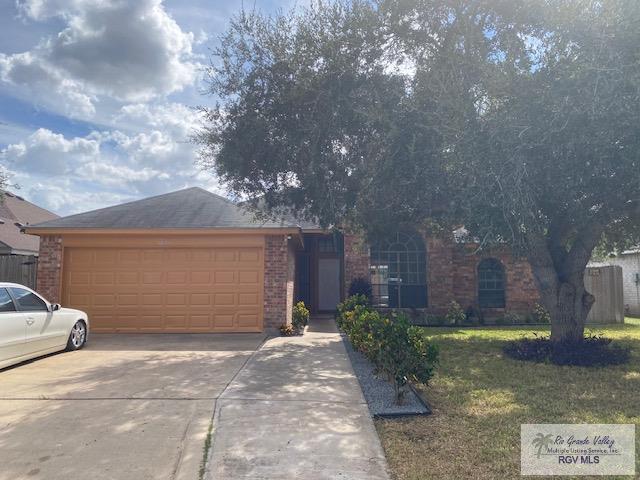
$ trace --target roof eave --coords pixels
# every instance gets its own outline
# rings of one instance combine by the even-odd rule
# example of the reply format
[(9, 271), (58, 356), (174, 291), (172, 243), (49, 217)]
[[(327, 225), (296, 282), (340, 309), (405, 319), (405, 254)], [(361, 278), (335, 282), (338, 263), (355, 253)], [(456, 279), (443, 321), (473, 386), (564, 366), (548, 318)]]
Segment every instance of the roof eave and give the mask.
[(255, 227), (251, 228), (243, 227), (234, 228), (230, 227), (200, 227), (178, 228), (171, 227), (147, 228), (103, 228), (39, 227), (36, 226), (32, 227), (25, 227), (25, 232), (37, 236), (50, 235), (121, 235), (125, 234), (130, 235), (170, 234), (175, 235), (200, 235), (223, 234), (246, 234), (255, 235), (278, 234), (287, 234), (300, 235), (302, 230), (298, 227)]

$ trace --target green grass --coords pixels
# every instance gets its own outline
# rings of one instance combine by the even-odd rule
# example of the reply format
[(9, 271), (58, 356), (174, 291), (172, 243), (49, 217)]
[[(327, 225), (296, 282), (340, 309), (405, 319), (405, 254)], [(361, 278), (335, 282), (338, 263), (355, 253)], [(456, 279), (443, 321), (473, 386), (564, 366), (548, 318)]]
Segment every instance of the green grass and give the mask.
[[(543, 328), (503, 327), (461, 328), (427, 328), (428, 332), (440, 347), (440, 366), (430, 385), (422, 389), (433, 407), (433, 415), (399, 420), (377, 420), (376, 424), (394, 478), (403, 480), (448, 479), (520, 479), (520, 424), (525, 423), (640, 423), (640, 319), (630, 319), (623, 325), (591, 329), (590, 333), (600, 333), (632, 348), (631, 361), (626, 365), (601, 368), (570, 367), (514, 361), (502, 355), (502, 347), (506, 341), (549, 331)], [(640, 453), (640, 429), (635, 450)], [(640, 463), (636, 468), (640, 474)]]

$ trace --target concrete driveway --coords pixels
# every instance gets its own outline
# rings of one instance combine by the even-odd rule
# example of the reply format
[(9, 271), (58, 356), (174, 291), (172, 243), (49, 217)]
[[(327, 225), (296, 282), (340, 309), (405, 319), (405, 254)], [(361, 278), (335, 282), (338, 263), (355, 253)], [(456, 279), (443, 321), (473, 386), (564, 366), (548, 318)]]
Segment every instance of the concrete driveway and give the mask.
[(265, 338), (261, 334), (139, 335), (103, 335), (94, 334), (87, 348), (78, 352), (58, 354), (0, 371), (0, 480), (33, 479), (182, 479), (197, 480), (207, 431), (217, 398), (232, 380)]

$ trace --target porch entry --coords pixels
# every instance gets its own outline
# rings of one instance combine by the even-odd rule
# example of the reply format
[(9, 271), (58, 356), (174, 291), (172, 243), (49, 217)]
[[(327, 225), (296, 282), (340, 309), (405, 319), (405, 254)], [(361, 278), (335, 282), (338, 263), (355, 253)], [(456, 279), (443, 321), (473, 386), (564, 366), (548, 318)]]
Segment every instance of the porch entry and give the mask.
[(297, 254), (296, 265), (296, 301), (304, 301), (312, 313), (333, 312), (342, 298), (343, 258), (343, 239), (341, 233), (333, 234), (305, 234), (303, 238), (304, 242), (304, 249)]

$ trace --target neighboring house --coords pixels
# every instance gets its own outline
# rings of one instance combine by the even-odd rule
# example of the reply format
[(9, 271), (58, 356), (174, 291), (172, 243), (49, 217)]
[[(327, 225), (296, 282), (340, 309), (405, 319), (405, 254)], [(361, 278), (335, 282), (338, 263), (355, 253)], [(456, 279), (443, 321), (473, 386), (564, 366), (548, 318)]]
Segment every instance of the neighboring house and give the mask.
[(21, 283), (34, 288), (36, 281), (36, 265), (39, 252), (39, 237), (35, 235), (25, 234), (22, 227), (58, 218), (58, 216), (25, 200), (21, 197), (11, 192), (3, 191), (0, 200), (0, 281)]
[(607, 259), (601, 262), (593, 262), (589, 266), (610, 265), (616, 265), (622, 267), (622, 284), (625, 310), (627, 315), (640, 317), (640, 249), (636, 248), (625, 251), (613, 257)]
[(316, 225), (288, 219), (277, 221), (260, 221), (242, 207), (200, 188), (192, 188), (59, 219), (26, 228), (41, 237), (38, 289), (52, 301), (86, 310), (91, 317), (93, 330), (107, 332), (222, 332), (261, 331), (279, 326), (290, 319), (293, 302), (297, 299), (305, 300), (313, 312), (333, 312), (337, 303), (344, 298), (353, 279), (363, 277), (372, 280), (376, 305), (381, 307), (406, 308), (422, 312), (445, 313), (451, 300), (457, 300), (465, 309), (469, 306), (481, 307), (487, 315), (498, 315), (508, 311), (529, 311), (538, 297), (529, 266), (524, 260), (514, 258), (505, 250), (492, 254), (475, 255), (470, 245), (423, 235), (411, 230), (390, 233), (389, 237), (369, 247), (357, 236), (325, 231)]

